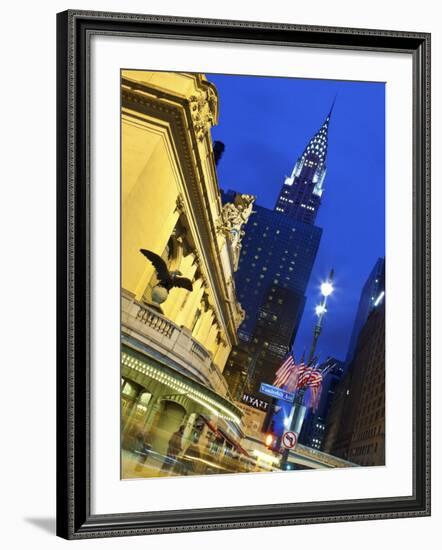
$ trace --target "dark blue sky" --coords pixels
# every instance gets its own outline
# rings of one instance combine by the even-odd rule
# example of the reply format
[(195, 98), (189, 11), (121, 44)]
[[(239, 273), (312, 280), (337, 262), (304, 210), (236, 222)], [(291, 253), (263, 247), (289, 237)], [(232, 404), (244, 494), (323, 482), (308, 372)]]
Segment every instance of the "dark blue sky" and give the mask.
[(319, 286), (333, 266), (335, 270), (335, 291), (329, 300), (328, 309), (318, 347), (322, 360), (329, 356), (345, 358), (361, 290), (376, 260), (385, 254), (385, 88), (383, 83), (376, 83), (219, 75), (206, 74), (207, 78), (216, 85), (219, 95), (220, 118), (218, 126), (212, 129), (213, 139), (224, 141), (226, 149), (218, 168), (219, 183), (222, 188), (256, 195), (258, 204), (273, 209), (280, 188), (310, 139), (323, 123), (335, 96), (336, 100), (329, 129), (329, 143), (325, 189), (316, 224), (323, 228), (323, 234), (307, 292), (307, 301), (294, 349), (297, 356), (310, 346), (315, 319), (314, 308), (320, 299)]

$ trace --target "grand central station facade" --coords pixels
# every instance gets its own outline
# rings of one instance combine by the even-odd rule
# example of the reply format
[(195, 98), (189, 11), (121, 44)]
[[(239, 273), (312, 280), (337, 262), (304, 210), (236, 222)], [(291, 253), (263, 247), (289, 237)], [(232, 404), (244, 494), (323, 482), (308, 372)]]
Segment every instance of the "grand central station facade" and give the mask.
[[(123, 476), (130, 475), (130, 468), (125, 468), (124, 452), (135, 448), (141, 436), (158, 456), (166, 455), (170, 438), (181, 426), (183, 448), (197, 446), (201, 469), (218, 474), (230, 461), (248, 457), (240, 443), (243, 433), (241, 427), (242, 410), (230, 397), (223, 370), (232, 347), (237, 343), (237, 330), (244, 317), (244, 312), (237, 300), (233, 275), (238, 264), (242, 226), (251, 214), (254, 197), (239, 194), (233, 204), (222, 206), (218, 184), (210, 128), (218, 119), (218, 100), (216, 88), (200, 74), (123, 71), (121, 80), (122, 192), (122, 285), (121, 369)], [(139, 250), (149, 250), (163, 260), (168, 270), (190, 280), (192, 291), (176, 286), (167, 291), (159, 285), (157, 269)]]

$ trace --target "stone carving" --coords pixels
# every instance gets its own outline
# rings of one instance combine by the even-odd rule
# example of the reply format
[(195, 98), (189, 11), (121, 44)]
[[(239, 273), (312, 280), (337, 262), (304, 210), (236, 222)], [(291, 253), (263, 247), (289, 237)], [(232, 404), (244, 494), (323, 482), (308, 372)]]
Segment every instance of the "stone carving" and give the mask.
[(164, 287), (157, 285), (152, 289), (151, 296), (151, 298), (154, 306), (160, 306), (168, 297), (169, 293)]
[(182, 273), (178, 270), (173, 270), (169, 271), (169, 267), (162, 257), (150, 250), (140, 249), (140, 251), (153, 266), (155, 268), (156, 276), (159, 282), (152, 288), (152, 301), (154, 306), (158, 307), (168, 298), (170, 290), (175, 287), (182, 288), (192, 292), (193, 288), (192, 281), (187, 278), (182, 276)]
[(217, 98), (215, 92), (210, 88), (208, 88), (204, 91), (200, 91), (189, 97), (191, 115), (196, 135), (199, 141), (202, 141), (216, 120), (216, 114)]
[(253, 205), (256, 199), (256, 197), (252, 195), (237, 193), (233, 203), (227, 203), (223, 206), (221, 223), (219, 225), (219, 229), (225, 233), (229, 238), (234, 258), (234, 269), (237, 269), (241, 247), (241, 241), (244, 234), (242, 227), (248, 222), (249, 218), (253, 212)]
[(234, 230), (239, 232), (241, 228), (248, 220), (253, 211), (253, 204), (256, 198), (256, 196), (244, 194), (236, 194), (235, 198), (233, 203), (226, 203), (223, 207), (222, 213), (223, 223), (223, 228), (230, 230), (228, 231)]
[(246, 316), (246, 312), (245, 311), (242, 307), (241, 304), (238, 303), (238, 312), (237, 325), (237, 329), (239, 326), (244, 320)]
[(185, 202), (183, 196), (180, 194), (179, 194), (176, 199), (176, 206), (175, 210), (180, 213), (180, 214), (185, 212)]

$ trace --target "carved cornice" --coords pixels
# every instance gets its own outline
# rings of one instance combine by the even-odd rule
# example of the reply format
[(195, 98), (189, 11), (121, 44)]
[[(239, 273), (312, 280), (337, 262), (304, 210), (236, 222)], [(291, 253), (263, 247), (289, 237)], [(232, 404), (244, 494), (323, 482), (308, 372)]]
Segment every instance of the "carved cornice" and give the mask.
[(199, 141), (203, 140), (210, 129), (216, 123), (217, 105), (217, 98), (212, 88), (208, 87), (204, 90), (201, 90), (189, 97), (190, 110), (195, 133)]

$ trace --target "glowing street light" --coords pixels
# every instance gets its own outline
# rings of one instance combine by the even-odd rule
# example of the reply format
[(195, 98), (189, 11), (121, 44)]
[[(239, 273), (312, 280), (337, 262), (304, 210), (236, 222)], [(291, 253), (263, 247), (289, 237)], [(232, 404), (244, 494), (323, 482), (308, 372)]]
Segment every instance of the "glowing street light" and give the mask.
[(330, 280), (326, 280), (328, 281), (322, 283), (321, 286), (321, 292), (324, 297), (327, 297), (333, 293), (334, 289), (334, 288)]
[(315, 312), (318, 317), (319, 317), (325, 313), (327, 312), (325, 305), (321, 303), (322, 304), (317, 305), (315, 309)]
[(322, 327), (322, 323), (324, 315), (327, 311), (327, 301), (328, 297), (332, 294), (334, 290), (333, 283), (334, 271), (332, 269), (327, 280), (322, 283), (320, 287), (321, 293), (323, 297), (321, 302), (315, 308), (315, 312), (317, 316), (317, 320), (316, 324), (314, 328), (313, 338), (308, 359), (308, 363), (312, 361), (315, 354), (318, 339), (321, 333)]

